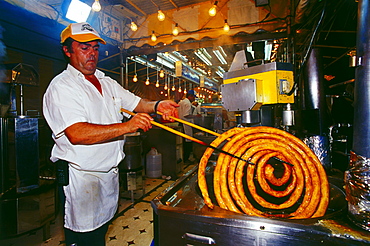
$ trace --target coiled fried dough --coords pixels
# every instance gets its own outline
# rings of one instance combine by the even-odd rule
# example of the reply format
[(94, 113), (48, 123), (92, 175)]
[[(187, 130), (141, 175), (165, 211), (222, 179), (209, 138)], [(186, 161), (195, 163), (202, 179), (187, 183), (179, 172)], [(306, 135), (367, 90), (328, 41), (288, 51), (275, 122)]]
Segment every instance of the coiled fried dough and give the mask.
[[(243, 161), (226, 154), (220, 153), (213, 174), (213, 187), (217, 204), (222, 208), (232, 211), (255, 216), (300, 219), (321, 217), (325, 214), (329, 201), (329, 185), (325, 170), (316, 156), (301, 140), (291, 134), (276, 128), (259, 126), (261, 127), (234, 128), (222, 134), (210, 144), (215, 147), (221, 147), (225, 151), (248, 160), (253, 164)], [(206, 168), (210, 157), (214, 150), (207, 147), (199, 163), (198, 182), (205, 204), (213, 210), (214, 205), (209, 196), (206, 179)], [(270, 163), (275, 158), (282, 161)]]

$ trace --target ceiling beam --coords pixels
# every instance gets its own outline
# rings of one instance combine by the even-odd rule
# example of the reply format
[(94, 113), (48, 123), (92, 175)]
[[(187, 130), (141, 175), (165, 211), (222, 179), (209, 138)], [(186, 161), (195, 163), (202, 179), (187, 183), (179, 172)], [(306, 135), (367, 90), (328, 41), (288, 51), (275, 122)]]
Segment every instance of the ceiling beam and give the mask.
[(146, 13), (135, 4), (130, 0), (126, 0), (127, 4), (128, 3), (140, 12), (144, 15), (148, 15)]
[(169, 0), (172, 5), (177, 9), (179, 8), (173, 0)]

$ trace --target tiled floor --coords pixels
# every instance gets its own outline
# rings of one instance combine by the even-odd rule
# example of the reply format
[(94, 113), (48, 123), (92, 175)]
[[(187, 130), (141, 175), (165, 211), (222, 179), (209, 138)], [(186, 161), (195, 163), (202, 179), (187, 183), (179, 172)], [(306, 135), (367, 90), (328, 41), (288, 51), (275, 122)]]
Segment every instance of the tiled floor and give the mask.
[[(124, 246), (128, 245), (141, 246), (150, 246), (153, 239), (153, 217), (152, 208), (150, 202), (154, 197), (164, 190), (175, 181), (163, 179), (154, 179), (144, 178), (143, 182), (145, 187), (144, 192), (140, 189), (134, 193), (134, 203), (132, 203), (131, 197), (131, 193), (125, 191), (121, 192), (121, 197), (118, 211), (109, 228), (106, 237), (106, 246)], [(43, 242), (43, 230), (41, 229), (33, 231), (17, 237), (0, 241), (0, 246), (58, 246), (60, 245), (65, 246), (63, 232), (63, 223), (61, 214), (58, 214), (50, 227), (51, 238)], [(193, 167), (193, 165), (189, 165), (184, 170), (185, 173)]]

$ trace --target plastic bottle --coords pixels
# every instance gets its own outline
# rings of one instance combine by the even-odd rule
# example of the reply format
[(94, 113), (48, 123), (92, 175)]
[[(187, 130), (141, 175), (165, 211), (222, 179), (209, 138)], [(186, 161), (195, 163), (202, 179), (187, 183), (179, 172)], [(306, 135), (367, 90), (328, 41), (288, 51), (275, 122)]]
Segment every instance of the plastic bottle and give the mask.
[(158, 153), (157, 149), (153, 147), (152, 147), (150, 151), (147, 153), (146, 158), (146, 176), (149, 178), (160, 178), (162, 175), (162, 157), (161, 153)]

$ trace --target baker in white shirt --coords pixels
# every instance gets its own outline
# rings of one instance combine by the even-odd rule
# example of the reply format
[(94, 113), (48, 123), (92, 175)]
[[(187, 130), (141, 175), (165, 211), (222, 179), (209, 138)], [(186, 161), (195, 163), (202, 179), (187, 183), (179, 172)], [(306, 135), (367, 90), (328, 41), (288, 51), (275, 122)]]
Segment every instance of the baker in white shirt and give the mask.
[[(169, 116), (178, 117), (177, 110), (178, 105), (171, 100), (157, 101), (150, 101), (144, 100), (126, 90), (115, 81), (97, 69), (99, 50), (100, 43), (107, 44), (88, 23), (72, 23), (61, 32), (62, 51), (69, 62), (66, 69), (52, 80), (44, 94), (43, 105), (43, 114), (52, 131), (52, 137), (55, 142), (51, 155), (51, 161), (58, 163), (60, 183), (64, 182), (61, 191), (63, 196), (65, 237), (66, 245), (90, 246), (95, 245), (105, 245), (105, 237), (108, 227), (108, 222), (113, 218), (118, 206), (119, 190), (118, 165), (124, 157), (123, 148), (123, 134), (135, 132), (140, 129), (147, 131), (152, 127), (150, 121), (154, 120), (147, 114), (158, 111), (162, 112), (164, 120), (170, 120)], [(121, 108), (137, 112), (129, 121), (122, 123), (123, 118)]]

